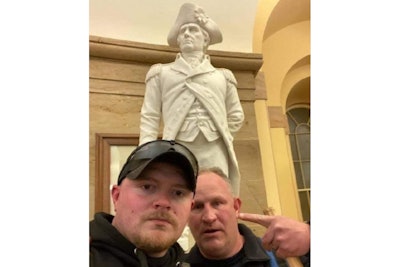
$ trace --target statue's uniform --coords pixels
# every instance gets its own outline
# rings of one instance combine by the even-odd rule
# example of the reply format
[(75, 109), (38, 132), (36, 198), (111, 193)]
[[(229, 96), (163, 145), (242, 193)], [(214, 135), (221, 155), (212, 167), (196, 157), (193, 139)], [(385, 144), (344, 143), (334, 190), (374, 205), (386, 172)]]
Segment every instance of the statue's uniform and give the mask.
[(174, 62), (166, 64), (156, 64), (151, 67), (146, 77), (146, 90), (143, 105), (141, 111), (140, 138), (140, 144), (157, 139), (161, 118), (164, 125), (162, 138), (174, 140), (183, 144), (193, 151), (199, 162), (200, 168), (217, 166), (221, 168), (232, 181), (233, 188), (236, 194), (239, 194), (240, 175), (233, 145), (233, 134), (239, 130), (244, 120), (244, 115), (236, 87), (237, 83), (233, 73), (226, 69), (218, 69), (212, 66), (208, 54), (196, 68), (191, 68), (179, 54)]

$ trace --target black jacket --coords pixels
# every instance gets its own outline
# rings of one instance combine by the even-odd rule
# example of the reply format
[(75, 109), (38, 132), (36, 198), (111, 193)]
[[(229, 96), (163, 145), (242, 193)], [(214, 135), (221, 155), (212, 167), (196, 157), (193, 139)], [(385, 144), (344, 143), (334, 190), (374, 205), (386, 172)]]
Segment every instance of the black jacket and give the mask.
[[(192, 248), (185, 259), (185, 263), (189, 264), (193, 267), (205, 266), (209, 267), (218, 266), (243, 267), (270, 267), (270, 257), (266, 254), (265, 250), (262, 245), (261, 241), (248, 227), (243, 224), (238, 224), (239, 231), (244, 237), (245, 242), (242, 250), (236, 255), (229, 259), (225, 260), (209, 260), (204, 258), (201, 254), (197, 245)], [(287, 266), (286, 261), (277, 259), (279, 266)]]
[(174, 267), (179, 266), (179, 262), (184, 253), (183, 250), (177, 242), (169, 249), (165, 257), (159, 259), (147, 257), (143, 252), (119, 233), (117, 229), (113, 226), (111, 224), (113, 217), (112, 215), (101, 212), (94, 215), (94, 220), (90, 221), (90, 267), (122, 267), (126, 266), (133, 267), (154, 267), (158, 266), (169, 267), (169, 266)]

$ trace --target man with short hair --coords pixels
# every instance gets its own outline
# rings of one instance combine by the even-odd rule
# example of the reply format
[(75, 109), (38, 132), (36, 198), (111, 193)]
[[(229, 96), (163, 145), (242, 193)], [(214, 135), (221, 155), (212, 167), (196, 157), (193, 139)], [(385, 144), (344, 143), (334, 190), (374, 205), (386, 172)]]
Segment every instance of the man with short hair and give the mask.
[(186, 226), (195, 189), (198, 167), (196, 158), (186, 147), (174, 141), (156, 140), (141, 145), (135, 149), (127, 159), (119, 175), (117, 185), (113, 185), (111, 194), (114, 205), (115, 216), (102, 212), (96, 213), (94, 219), (90, 223), (90, 266), (94, 267), (109, 266), (147, 266), (151, 267), (166, 266), (177, 267), (184, 252), (177, 241)]
[[(193, 201), (192, 210), (189, 219), (189, 226), (196, 243), (189, 253), (185, 261), (193, 267), (204, 266), (230, 266), (234, 267), (245, 266), (278, 266), (275, 258), (268, 256), (263, 247), (260, 238), (256, 237), (248, 227), (243, 224), (238, 224), (237, 217), (239, 214), (242, 200), (234, 195), (230, 181), (224, 173), (219, 168), (201, 169), (198, 177), (195, 196)], [(282, 266), (287, 266), (283, 260)]]

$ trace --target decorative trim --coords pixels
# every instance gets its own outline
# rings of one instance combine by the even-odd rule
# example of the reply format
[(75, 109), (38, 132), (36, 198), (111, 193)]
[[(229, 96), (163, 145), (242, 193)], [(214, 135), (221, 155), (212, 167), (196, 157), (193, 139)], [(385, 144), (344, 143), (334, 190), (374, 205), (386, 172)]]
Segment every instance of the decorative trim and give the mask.
[(95, 206), (94, 213), (102, 211), (109, 213), (110, 211), (110, 146), (116, 145), (123, 146), (134, 146), (138, 145), (139, 141), (139, 135), (135, 134), (122, 134), (100, 133), (96, 133), (95, 168)]
[[(149, 44), (101, 37), (91, 35), (89, 38), (89, 53), (91, 57), (97, 57), (130, 61), (152, 64), (157, 63), (166, 63), (174, 61), (179, 50), (170, 46)], [(229, 52), (223, 51), (207, 50), (207, 54), (211, 56), (212, 64), (216, 67), (220, 67), (227, 68), (231, 70), (237, 70), (252, 71), (256, 74), (259, 70), (263, 62), (262, 58), (262, 54), (254, 53)]]
[(279, 106), (271, 106), (267, 108), (268, 110), (270, 125), (271, 128), (284, 128), (287, 135), (289, 132), (289, 128), (287, 119), (286, 115), (282, 112), (282, 108)]

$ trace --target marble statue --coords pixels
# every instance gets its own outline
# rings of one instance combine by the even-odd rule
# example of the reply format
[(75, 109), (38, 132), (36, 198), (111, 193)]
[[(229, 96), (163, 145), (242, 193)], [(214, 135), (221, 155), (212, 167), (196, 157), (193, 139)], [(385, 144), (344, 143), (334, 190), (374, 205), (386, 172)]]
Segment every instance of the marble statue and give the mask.
[(173, 139), (185, 145), (192, 150), (198, 159), (200, 168), (218, 166), (231, 178), (235, 194), (239, 195), (240, 179), (238, 164), (233, 145), (233, 136), (241, 127), (244, 120), (244, 113), (238, 96), (236, 79), (230, 70), (222, 68), (215, 68), (210, 61), (210, 56), (206, 54), (209, 45), (222, 42), (222, 34), (216, 23), (206, 15), (203, 9), (195, 4), (185, 3), (181, 7), (176, 20), (170, 31), (167, 39), (170, 46), (180, 48), (175, 61), (167, 64), (154, 64), (149, 70), (146, 76), (146, 87), (143, 105), (141, 110), (140, 133), (140, 144), (157, 139), (161, 121), (163, 122), (163, 139)]

